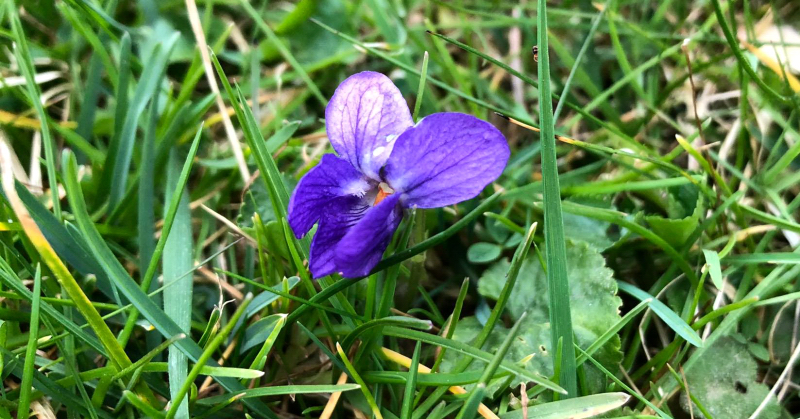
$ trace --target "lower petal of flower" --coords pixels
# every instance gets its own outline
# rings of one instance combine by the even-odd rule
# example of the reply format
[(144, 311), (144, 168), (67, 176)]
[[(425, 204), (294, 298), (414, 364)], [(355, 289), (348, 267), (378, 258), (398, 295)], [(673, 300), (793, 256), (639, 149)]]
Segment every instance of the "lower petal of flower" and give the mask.
[(328, 206), (325, 213), (321, 217), (312, 241), (309, 258), (309, 268), (314, 278), (319, 278), (338, 271), (335, 258), (338, 244), (348, 231), (362, 219), (370, 208), (362, 199), (356, 196), (349, 196), (337, 199)]
[(380, 261), (394, 234), (402, 219), (402, 209), (399, 205), (400, 194), (393, 194), (388, 196), (366, 212), (363, 218), (351, 228), (339, 242), (335, 250), (335, 258), (336, 270), (345, 277), (352, 278), (366, 276)]

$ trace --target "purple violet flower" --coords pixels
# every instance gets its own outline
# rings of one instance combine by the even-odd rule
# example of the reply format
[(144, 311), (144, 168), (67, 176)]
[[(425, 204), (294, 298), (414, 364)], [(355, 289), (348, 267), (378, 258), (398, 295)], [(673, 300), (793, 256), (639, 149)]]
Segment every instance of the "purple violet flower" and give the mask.
[(455, 204), (475, 197), (504, 171), (510, 153), (505, 137), (492, 125), (473, 116), (459, 113), (438, 113), (425, 117), (415, 125), (402, 95), (389, 78), (377, 72), (361, 72), (348, 78), (338, 86), (325, 111), (327, 134), (337, 155), (325, 154), (319, 164), (302, 178), (293, 193), (288, 208), (288, 222), (299, 239), (319, 223), (310, 248), (310, 271), (316, 279), (337, 272), (349, 278), (366, 276), (379, 262), (402, 218), (405, 208), (436, 208)]

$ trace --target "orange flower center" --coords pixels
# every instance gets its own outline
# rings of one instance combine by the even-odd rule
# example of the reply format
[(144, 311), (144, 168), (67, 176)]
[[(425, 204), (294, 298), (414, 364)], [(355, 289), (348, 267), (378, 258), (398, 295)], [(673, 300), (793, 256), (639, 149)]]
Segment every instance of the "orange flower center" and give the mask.
[(378, 189), (378, 193), (375, 199), (373, 206), (377, 205), (383, 200), (390, 195), (394, 193), (394, 190), (385, 183), (381, 182)]

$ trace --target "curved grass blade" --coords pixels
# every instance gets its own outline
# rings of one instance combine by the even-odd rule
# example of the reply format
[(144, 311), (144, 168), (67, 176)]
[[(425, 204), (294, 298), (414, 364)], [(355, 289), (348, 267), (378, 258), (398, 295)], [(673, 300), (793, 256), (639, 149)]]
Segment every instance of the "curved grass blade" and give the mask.
[(688, 342), (697, 347), (703, 347), (703, 342), (692, 327), (688, 325), (685, 321), (667, 306), (644, 291), (626, 282), (617, 281), (619, 289), (642, 301), (650, 299), (650, 307), (667, 325)]

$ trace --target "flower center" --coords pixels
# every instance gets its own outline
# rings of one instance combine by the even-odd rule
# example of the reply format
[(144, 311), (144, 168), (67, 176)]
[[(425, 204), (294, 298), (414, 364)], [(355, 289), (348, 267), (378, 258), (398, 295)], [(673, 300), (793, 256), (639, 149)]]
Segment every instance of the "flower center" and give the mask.
[(377, 205), (383, 200), (387, 197), (395, 192), (388, 184), (382, 182), (379, 184), (378, 191), (373, 206)]

